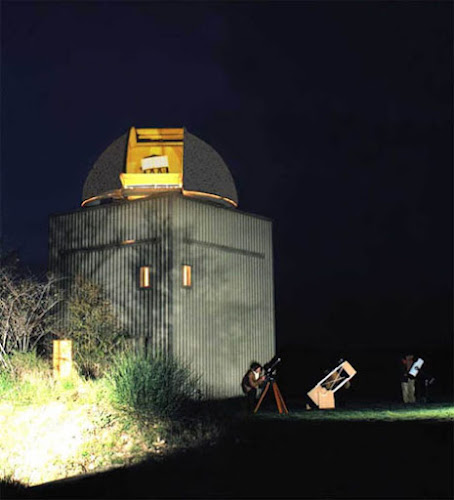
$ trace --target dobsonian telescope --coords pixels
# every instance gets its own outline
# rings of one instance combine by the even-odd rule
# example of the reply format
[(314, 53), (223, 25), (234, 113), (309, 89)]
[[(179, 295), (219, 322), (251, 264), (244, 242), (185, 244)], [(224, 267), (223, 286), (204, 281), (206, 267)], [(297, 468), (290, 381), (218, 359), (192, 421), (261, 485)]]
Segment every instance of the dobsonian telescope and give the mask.
[(271, 385), (275, 399), (279, 413), (281, 414), (283, 413), (288, 414), (288, 410), (285, 403), (276, 381), (277, 365), (281, 362), (281, 358), (276, 356), (263, 366), (265, 373), (265, 382), (266, 384), (261, 396), (254, 410), (255, 414), (258, 410), (268, 391)]
[(339, 365), (331, 371), (323, 378), (318, 382), (314, 388), (310, 390), (307, 394), (316, 405), (321, 409), (335, 409), (335, 401), (334, 394), (350, 380), (357, 372), (348, 361), (339, 360)]

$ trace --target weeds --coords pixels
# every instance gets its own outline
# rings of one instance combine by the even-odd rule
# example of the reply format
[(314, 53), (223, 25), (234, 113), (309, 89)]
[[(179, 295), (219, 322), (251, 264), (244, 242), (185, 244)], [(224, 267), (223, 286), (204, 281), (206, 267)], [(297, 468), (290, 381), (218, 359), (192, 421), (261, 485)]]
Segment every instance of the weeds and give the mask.
[(197, 395), (197, 381), (188, 368), (175, 360), (161, 356), (153, 357), (131, 353), (127, 353), (116, 358), (112, 369), (108, 376), (112, 389), (113, 398), (117, 404), (129, 407), (140, 412), (149, 412), (161, 418), (175, 417), (181, 414), (186, 404)]

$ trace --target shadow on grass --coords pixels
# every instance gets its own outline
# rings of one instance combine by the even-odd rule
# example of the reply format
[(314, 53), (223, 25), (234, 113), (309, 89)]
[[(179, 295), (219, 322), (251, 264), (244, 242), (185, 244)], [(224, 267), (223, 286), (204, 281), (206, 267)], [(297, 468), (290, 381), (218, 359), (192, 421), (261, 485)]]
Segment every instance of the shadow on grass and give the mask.
[(229, 422), (228, 427), (216, 443), (188, 449), (167, 456), (150, 459), (137, 465), (88, 476), (68, 479), (13, 492), (10, 498), (280, 498), (374, 498), (449, 499), (453, 497), (452, 477), (453, 463), (452, 445), (453, 431), (452, 422), (402, 421), (387, 422), (302, 420), (277, 414), (272, 405), (265, 406), (259, 415), (246, 417), (238, 406), (220, 406), (216, 408), (211, 406), (202, 411), (214, 411)]
[(27, 487), (19, 482), (12, 480), (0, 480), (0, 498), (4, 499), (13, 498), (21, 498), (25, 497), (28, 493)]

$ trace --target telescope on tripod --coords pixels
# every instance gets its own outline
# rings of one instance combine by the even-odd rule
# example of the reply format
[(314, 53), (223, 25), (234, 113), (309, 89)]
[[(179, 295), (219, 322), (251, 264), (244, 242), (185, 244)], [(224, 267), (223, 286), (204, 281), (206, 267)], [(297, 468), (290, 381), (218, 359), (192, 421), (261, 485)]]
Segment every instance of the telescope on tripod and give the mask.
[(280, 414), (284, 413), (288, 415), (288, 410), (285, 403), (276, 381), (275, 379), (277, 371), (276, 369), (277, 365), (281, 362), (281, 358), (275, 357), (264, 365), (265, 375), (265, 387), (255, 408), (254, 413), (258, 411), (271, 385), (279, 413)]

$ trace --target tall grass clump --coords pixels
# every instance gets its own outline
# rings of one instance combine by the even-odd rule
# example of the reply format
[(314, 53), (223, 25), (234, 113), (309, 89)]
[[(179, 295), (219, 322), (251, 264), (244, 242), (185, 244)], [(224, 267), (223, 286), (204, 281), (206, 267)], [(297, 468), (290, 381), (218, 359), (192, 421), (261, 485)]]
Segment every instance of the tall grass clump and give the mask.
[(44, 374), (50, 374), (50, 370), (51, 366), (49, 361), (43, 358), (37, 354), (36, 350), (32, 350), (28, 352), (14, 351), (8, 358), (9, 361), (10, 371), (16, 378), (23, 379), (31, 378), (35, 377), (40, 378)]
[(14, 388), (14, 380), (11, 371), (7, 371), (4, 369), (0, 371), (0, 399), (4, 399), (4, 396)]
[(50, 397), (52, 393), (52, 374), (49, 362), (38, 356), (35, 351), (25, 352), (16, 351), (7, 357), (8, 367), (0, 371), (0, 389), (1, 403), (7, 400), (14, 401), (19, 404), (28, 404), (39, 401)]
[(150, 412), (157, 417), (165, 418), (174, 417), (181, 415), (187, 403), (199, 397), (198, 380), (191, 371), (189, 367), (174, 359), (161, 355), (154, 356), (129, 352), (118, 356), (115, 360), (112, 368), (108, 376), (110, 382), (114, 403), (129, 407), (135, 410)]

